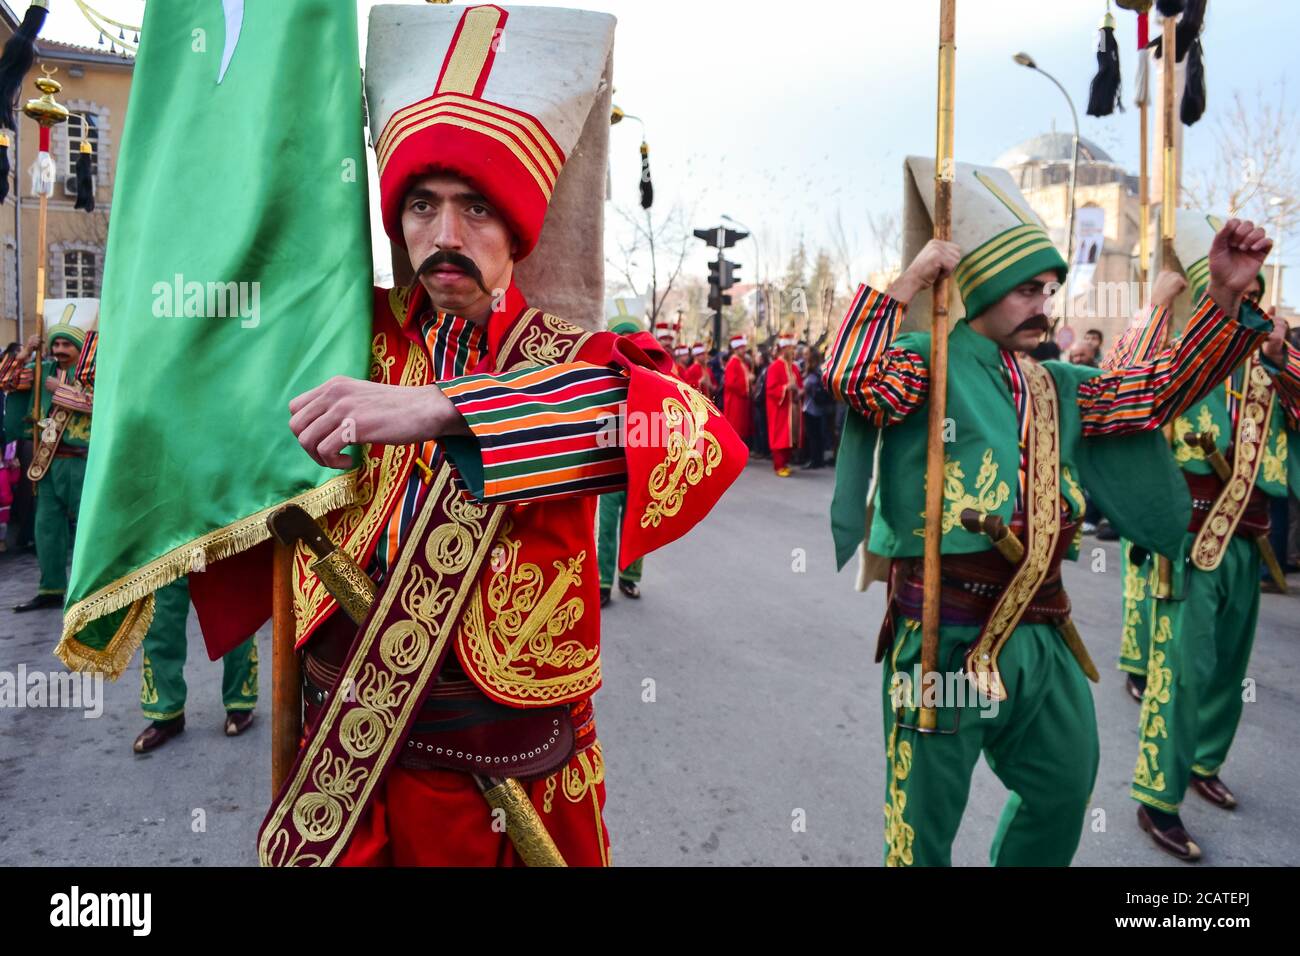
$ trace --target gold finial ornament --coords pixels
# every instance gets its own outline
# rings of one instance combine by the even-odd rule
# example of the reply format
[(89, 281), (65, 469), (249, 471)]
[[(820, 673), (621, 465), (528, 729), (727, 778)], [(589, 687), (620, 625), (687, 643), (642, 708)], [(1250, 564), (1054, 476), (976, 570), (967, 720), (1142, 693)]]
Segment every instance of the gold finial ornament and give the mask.
[(69, 110), (54, 100), (54, 94), (61, 92), (61, 84), (52, 78), (58, 68), (51, 69), (42, 64), (41, 69), (44, 75), (33, 81), (43, 95), (38, 98), (29, 100), (24, 107), (24, 113), (44, 127), (50, 127), (67, 121), (69, 117)]

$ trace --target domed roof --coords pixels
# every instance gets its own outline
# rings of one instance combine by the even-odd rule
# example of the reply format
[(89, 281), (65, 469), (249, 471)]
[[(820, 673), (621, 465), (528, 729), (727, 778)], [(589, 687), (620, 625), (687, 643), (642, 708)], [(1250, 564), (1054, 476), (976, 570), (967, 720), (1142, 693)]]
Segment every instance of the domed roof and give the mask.
[[(1008, 169), (1029, 163), (1070, 161), (1073, 156), (1073, 135), (1068, 133), (1052, 132), (1032, 137), (1004, 152), (995, 162), (997, 166)], [(1114, 164), (1112, 157), (1093, 142), (1081, 136), (1079, 140), (1080, 163), (1097, 162)]]

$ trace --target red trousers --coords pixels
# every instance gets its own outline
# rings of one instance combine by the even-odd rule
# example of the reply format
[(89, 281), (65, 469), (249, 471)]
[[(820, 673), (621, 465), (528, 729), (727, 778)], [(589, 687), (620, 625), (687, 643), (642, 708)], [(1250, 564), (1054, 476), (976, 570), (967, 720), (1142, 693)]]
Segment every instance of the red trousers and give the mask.
[[(420, 771), (394, 767), (380, 786), (336, 865), (343, 866), (523, 866), (505, 832), (494, 822), (491, 809), (469, 774), (450, 771)], [(599, 742), (577, 755), (557, 773), (524, 786), (565, 861), (570, 866), (609, 866), (609, 842), (602, 815), (605, 798), (603, 759)]]
[(784, 468), (788, 467), (792, 449), (788, 448), (773, 448), (771, 451), (774, 470), (779, 471)]

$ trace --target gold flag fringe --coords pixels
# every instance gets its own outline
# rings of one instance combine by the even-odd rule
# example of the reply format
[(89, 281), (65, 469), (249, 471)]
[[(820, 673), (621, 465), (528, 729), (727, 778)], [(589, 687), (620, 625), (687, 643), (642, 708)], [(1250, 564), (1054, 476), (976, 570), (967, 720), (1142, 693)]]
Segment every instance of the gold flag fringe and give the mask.
[[(154, 592), (198, 568), (246, 550), (270, 538), (265, 519), (283, 505), (298, 505), (315, 517), (354, 503), (357, 472), (353, 471), (332, 479), (325, 484), (181, 545), (133, 572), (100, 589), (72, 606), (65, 612), (63, 632), (54, 654), (71, 671), (103, 672), (110, 680), (118, 680), (142, 642), (152, 622), (155, 603)], [(104, 649), (97, 649), (82, 643), (76, 637), (89, 623), (129, 605), (130, 610)]]

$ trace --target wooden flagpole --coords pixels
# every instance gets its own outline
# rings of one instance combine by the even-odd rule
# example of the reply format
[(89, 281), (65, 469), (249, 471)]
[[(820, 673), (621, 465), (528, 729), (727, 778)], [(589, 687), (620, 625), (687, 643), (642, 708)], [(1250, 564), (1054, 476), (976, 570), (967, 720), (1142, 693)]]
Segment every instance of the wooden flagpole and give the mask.
[[(926, 694), (931, 684), (937, 680), (940, 615), (941, 551), (944, 474), (944, 425), (946, 410), (948, 322), (951, 285), (949, 277), (942, 277), (934, 284), (932, 300), (926, 480), (926, 518), (924, 544), (922, 630), (922, 701), (935, 698)], [(951, 240), (952, 187), (954, 178), (953, 125), (955, 82), (955, 0), (940, 0), (940, 35), (938, 65), (934, 223), (934, 238), (946, 241)], [(937, 720), (935, 708), (922, 706), (919, 715), (919, 728), (923, 731), (935, 730)]]
[(302, 704), (299, 662), (295, 648), (295, 624), (292, 593), (293, 547), (273, 539), (272, 620), (272, 800), (278, 794), (294, 763), (302, 731)]

